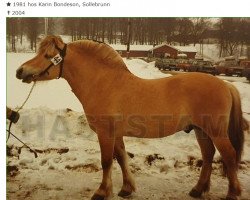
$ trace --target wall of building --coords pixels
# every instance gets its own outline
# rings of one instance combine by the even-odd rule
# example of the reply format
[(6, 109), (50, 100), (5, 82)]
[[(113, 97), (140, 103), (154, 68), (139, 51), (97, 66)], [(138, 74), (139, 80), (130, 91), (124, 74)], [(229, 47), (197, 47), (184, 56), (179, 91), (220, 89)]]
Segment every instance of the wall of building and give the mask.
[(196, 52), (182, 52), (187, 55), (187, 58), (191, 59), (195, 59)]
[(154, 49), (153, 52), (154, 57), (164, 57), (165, 53), (168, 53), (169, 54), (171, 58), (177, 58), (178, 51), (175, 49), (168, 46), (161, 46), (161, 47)]
[[(129, 58), (130, 57), (147, 57), (151, 54), (152, 56), (152, 53), (154, 57), (162, 58), (166, 55), (164, 54), (169, 54), (171, 58), (177, 58), (177, 56), (179, 53), (183, 53), (187, 55), (187, 59), (188, 58), (194, 59), (196, 54), (196, 52), (180, 52), (176, 49), (166, 45), (159, 47), (153, 50), (154, 51), (138, 50), (130, 50)], [(123, 57), (127, 57), (127, 51), (125, 50), (115, 50)]]

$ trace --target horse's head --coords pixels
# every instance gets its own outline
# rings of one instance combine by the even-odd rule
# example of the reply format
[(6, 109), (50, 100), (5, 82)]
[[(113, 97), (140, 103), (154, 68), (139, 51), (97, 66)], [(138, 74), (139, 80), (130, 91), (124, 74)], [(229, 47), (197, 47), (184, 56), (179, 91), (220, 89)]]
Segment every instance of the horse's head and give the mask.
[(41, 43), (37, 54), (35, 57), (21, 65), (17, 70), (16, 73), (16, 77), (24, 82), (29, 83), (33, 81), (40, 80), (49, 80), (57, 78), (61, 76), (64, 58), (66, 51), (66, 44), (64, 44), (61, 38), (57, 36), (47, 36)]

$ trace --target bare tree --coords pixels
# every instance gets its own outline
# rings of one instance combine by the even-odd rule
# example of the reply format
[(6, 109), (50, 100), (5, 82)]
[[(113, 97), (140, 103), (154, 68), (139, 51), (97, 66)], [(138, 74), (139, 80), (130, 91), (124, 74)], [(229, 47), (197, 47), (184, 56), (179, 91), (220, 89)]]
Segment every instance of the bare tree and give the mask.
[(240, 20), (239, 18), (239, 23), (238, 27), (239, 31), (240, 49), (240, 55), (242, 55), (243, 51), (243, 47), (244, 45), (249, 46), (250, 44), (250, 19), (248, 18), (241, 18)]
[(184, 45), (190, 44), (191, 40), (192, 27), (193, 25), (192, 21), (188, 18), (179, 18), (177, 21), (177, 35), (175, 36), (175, 40), (180, 43), (180, 45), (186, 46)]
[[(170, 43), (177, 42), (181, 45), (187, 45), (191, 43), (195, 44), (199, 43), (203, 44), (204, 38), (209, 36), (208, 31), (210, 28), (210, 20), (207, 18), (130, 18), (131, 25), (130, 30), (130, 44), (160, 44), (164, 42)], [(48, 34), (63, 34), (71, 36), (72, 41), (80, 39), (89, 39), (98, 40), (103, 42), (127, 44), (128, 32), (127, 30), (128, 18), (48, 18)], [(245, 46), (250, 44), (250, 20), (247, 18), (221, 18), (216, 25), (217, 38), (219, 42), (220, 50), (220, 55), (222, 56), (235, 54), (235, 52), (245, 53)], [(30, 41), (30, 47), (32, 50), (36, 49), (36, 43), (38, 35), (44, 33), (44, 18), (7, 18), (7, 35), (12, 51), (16, 51), (16, 43), (19, 38), (22, 45), (23, 36), (25, 35)]]
[(218, 38), (219, 40), (220, 52), (219, 56), (222, 57), (220, 56), (235, 55), (238, 50), (239, 45), (242, 43), (242, 34), (241, 28), (242, 30), (241, 23), (242, 18), (221, 18), (219, 22), (218, 21), (217, 26), (219, 29), (219, 33)]
[[(128, 18), (64, 18), (63, 22), (65, 33), (72, 35), (72, 40), (85, 38), (88, 39), (100, 40), (104, 42), (106, 40), (110, 43), (118, 43), (127, 44), (127, 22)], [(132, 26), (130, 33), (131, 33), (131, 44), (135, 43), (138, 44), (158, 44), (168, 39), (170, 41), (172, 40), (172, 36), (174, 32), (175, 26), (174, 24), (175, 18), (130, 18)]]
[(27, 36), (30, 41), (30, 46), (31, 50), (32, 50), (36, 51), (37, 45), (37, 38), (39, 33), (44, 32), (38, 29), (43, 29), (44, 31), (43, 26), (40, 25), (44, 22), (44, 19), (42, 18), (26, 18), (25, 21), (24, 25), (26, 30), (25, 31)]
[(205, 34), (211, 23), (210, 22), (208, 18), (192, 18), (191, 21), (192, 21), (191, 34), (194, 46), (198, 43), (203, 43), (203, 40), (205, 36)]
[(16, 18), (7, 18), (7, 35), (11, 44), (11, 51), (16, 52), (16, 46), (18, 27), (18, 19)]

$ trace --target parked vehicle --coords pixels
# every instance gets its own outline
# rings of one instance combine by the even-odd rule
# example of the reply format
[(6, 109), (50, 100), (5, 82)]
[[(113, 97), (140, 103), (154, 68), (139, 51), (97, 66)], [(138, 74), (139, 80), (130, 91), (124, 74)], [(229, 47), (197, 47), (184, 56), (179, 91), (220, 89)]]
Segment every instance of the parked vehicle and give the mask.
[(211, 61), (205, 61), (200, 59), (198, 60), (194, 60), (191, 67), (190, 67), (189, 71), (192, 72), (200, 72), (207, 73), (215, 75), (216, 74), (215, 71), (215, 67), (213, 66)]
[(156, 59), (155, 66), (156, 67), (160, 70), (169, 70), (170, 64), (169, 66), (170, 62), (166, 59), (158, 59), (157, 61)]
[(229, 75), (234, 75), (241, 77), (243, 76), (243, 72), (244, 68), (239, 65), (237, 65), (235, 66), (230, 68), (230, 70), (231, 74), (229, 72)]
[(241, 62), (240, 65), (242, 68), (243, 66), (243, 70), (242, 75), (246, 77), (248, 81), (249, 80), (250, 82), (250, 61), (248, 60), (249, 61), (245, 60)]
[(187, 59), (178, 59), (177, 62), (176, 67), (178, 70), (189, 71), (190, 65), (191, 67), (191, 62)]
[(234, 57), (230, 56), (230, 57), (225, 58), (225, 60), (220, 62), (218, 65), (214, 66), (216, 69), (216, 74), (218, 75), (223, 74), (227, 76), (238, 75), (238, 76), (242, 76), (242, 68), (240, 68), (238, 63), (236, 59)]
[(156, 60), (155, 65), (155, 67), (159, 68), (161, 70), (172, 70), (176, 68), (176, 63), (174, 59), (171, 59), (164, 58)]
[(177, 68), (178, 60), (176, 59), (171, 59), (170, 64), (170, 70), (179, 71), (179, 68)]
[(213, 66), (211, 61), (204, 61), (202, 62), (201, 63), (201, 64), (198, 69), (199, 72), (208, 73), (214, 75), (216, 74), (215, 67)]

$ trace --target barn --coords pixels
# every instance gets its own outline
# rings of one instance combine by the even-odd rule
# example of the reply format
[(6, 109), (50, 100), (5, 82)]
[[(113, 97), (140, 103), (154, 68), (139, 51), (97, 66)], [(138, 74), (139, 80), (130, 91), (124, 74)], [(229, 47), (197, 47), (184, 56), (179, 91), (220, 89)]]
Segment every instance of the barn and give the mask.
[(195, 47), (191, 46), (173, 46), (166, 44), (161, 44), (156, 46), (151, 49), (150, 50), (151, 54), (155, 57), (164, 57), (177, 58), (179, 54), (186, 54), (187, 58), (192, 59), (194, 59), (196, 55), (197, 51)]
[[(130, 48), (129, 57), (137, 57), (135, 58), (142, 57), (148, 57), (150, 56), (162, 58), (163, 57), (178, 58), (176, 57), (180, 54), (186, 54), (187, 58), (189, 58), (194, 59), (197, 52), (197, 50), (192, 46), (172, 46), (165, 43), (163, 43), (163, 44), (155, 46), (151, 45), (130, 45)], [(123, 57), (127, 57), (127, 46), (125, 45), (120, 45), (114, 44), (116, 45), (109, 45), (113, 48)]]

